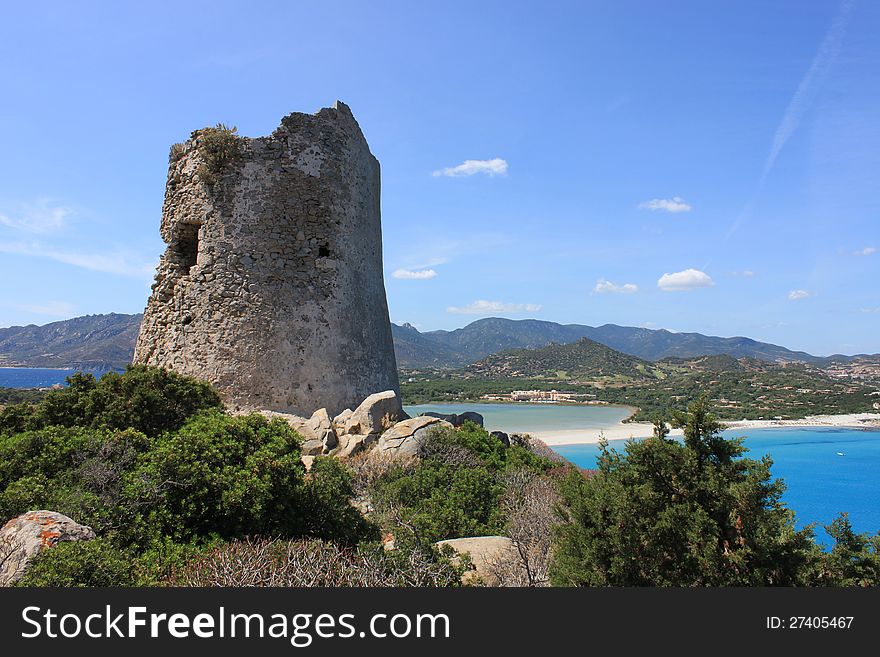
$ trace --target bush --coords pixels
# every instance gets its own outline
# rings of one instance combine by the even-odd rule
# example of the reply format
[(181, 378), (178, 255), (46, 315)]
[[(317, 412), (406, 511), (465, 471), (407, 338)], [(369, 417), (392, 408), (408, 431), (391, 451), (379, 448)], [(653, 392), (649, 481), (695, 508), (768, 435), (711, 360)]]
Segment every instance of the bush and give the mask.
[(386, 527), (394, 533), (396, 540), (413, 541), (422, 545), (444, 539), (502, 533), (505, 525), (505, 515), (499, 501), (505, 490), (503, 478), (505, 472), (523, 468), (540, 473), (552, 467), (552, 463), (519, 446), (506, 447), (502, 442), (474, 423), (466, 423), (461, 429), (439, 428), (430, 433), (421, 448), (421, 460), (392, 468), (376, 478), (372, 486), (371, 497), (385, 520)]
[(448, 558), (435, 551), (384, 551), (380, 546), (343, 547), (317, 540), (274, 541), (263, 539), (248, 539), (217, 547), (191, 563), (175, 582), (179, 585), (205, 587), (346, 587), (459, 586), (464, 566), (457, 566)]
[(200, 180), (204, 183), (210, 185), (215, 184), (224, 171), (239, 159), (241, 151), (241, 146), (237, 133), (237, 128), (220, 123), (215, 126), (202, 129), (194, 132), (191, 137), (196, 139), (198, 149), (202, 162), (197, 172)]
[(364, 541), (378, 541), (380, 537), (378, 528), (367, 520), (351, 502), (354, 493), (352, 485), (353, 473), (348, 467), (335, 458), (320, 456), (315, 459), (308, 474), (300, 497), (301, 503), (300, 510), (304, 534), (351, 545)]
[(856, 534), (846, 514), (842, 514), (825, 528), (834, 541), (834, 545), (830, 551), (822, 554), (819, 564), (819, 571), (816, 576), (815, 584), (830, 586), (863, 587), (880, 585), (880, 532), (874, 535)]
[(148, 510), (143, 519), (150, 531), (186, 542), (197, 536), (231, 537), (257, 533), (293, 535), (301, 529), (300, 491), (304, 469), (300, 459), (299, 436), (281, 419), (268, 420), (259, 414), (234, 417), (215, 411), (191, 418), (178, 432), (164, 434), (142, 458), (138, 468), (127, 478), (127, 491), (131, 499)]
[(557, 530), (551, 578), (558, 585), (631, 586), (741, 586), (804, 584), (815, 552), (811, 530), (795, 531), (793, 514), (780, 500), (784, 487), (780, 480), (771, 480), (769, 457), (759, 461), (743, 458), (742, 440), (725, 440), (718, 434), (722, 427), (709, 412), (706, 399), (692, 403), (687, 416), (681, 419), (685, 436), (684, 445), (662, 435), (641, 442), (629, 441), (623, 454), (602, 445), (598, 471), (588, 479), (576, 472), (568, 476), (561, 490), (568, 521)]
[(124, 507), (123, 479), (126, 472), (133, 468), (138, 455), (149, 447), (149, 438), (131, 429), (125, 431), (55, 426), (8, 436), (0, 436), (0, 519), (9, 519), (30, 510), (48, 508), (69, 516), (101, 532), (115, 526), (123, 525), (128, 516)]
[(23, 577), (15, 585), (23, 587), (102, 587), (131, 586), (137, 583), (133, 576), (132, 557), (129, 551), (120, 549), (104, 539), (98, 538), (90, 541), (74, 542), (63, 542), (43, 551), (32, 561)]
[(222, 403), (217, 393), (209, 384), (159, 368), (144, 366), (130, 366), (124, 374), (110, 372), (97, 381), (91, 374), (77, 373), (67, 379), (69, 384), (67, 388), (50, 391), (34, 407), (18, 405), (11, 406), (0, 412), (0, 434), (8, 435), (27, 430), (38, 430), (50, 426), (108, 428), (120, 429), (133, 428), (151, 437), (180, 428), (189, 417), (203, 410), (222, 407)]

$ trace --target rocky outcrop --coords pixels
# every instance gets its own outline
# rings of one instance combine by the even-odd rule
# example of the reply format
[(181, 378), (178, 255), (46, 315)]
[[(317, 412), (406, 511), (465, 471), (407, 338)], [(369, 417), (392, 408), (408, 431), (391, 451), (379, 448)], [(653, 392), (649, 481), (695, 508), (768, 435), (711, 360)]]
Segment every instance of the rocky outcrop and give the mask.
[(326, 410), (322, 408), (314, 412), (311, 417), (307, 419), (296, 415), (264, 410), (258, 412), (269, 419), (281, 419), (288, 423), (303, 439), (301, 450), (302, 454), (308, 456), (315, 456), (329, 453), (338, 446), (338, 441), (335, 428)]
[(95, 533), (91, 528), (77, 523), (69, 517), (52, 511), (41, 510), (26, 513), (11, 520), (0, 529), (0, 586), (9, 586), (21, 579), (31, 561), (44, 550), (50, 548), (63, 541), (87, 541), (95, 538)]
[(397, 457), (408, 457), (417, 456), (423, 443), (429, 432), (441, 427), (452, 428), (452, 424), (434, 417), (421, 416), (400, 422), (381, 435), (375, 448), (376, 451), (385, 455)]
[(375, 448), (376, 452), (385, 455), (397, 457), (410, 457), (417, 456), (422, 445), (429, 432), (441, 427), (453, 428), (451, 424), (435, 417), (421, 416), (400, 422), (381, 435)]
[(514, 543), (510, 538), (503, 536), (483, 536), (443, 540), (437, 543), (437, 547), (450, 546), (457, 554), (468, 554), (475, 569), (464, 574), (462, 581), (466, 584), (477, 584), (481, 583), (487, 586), (498, 586), (502, 584), (498, 573), (515, 566), (520, 558), (519, 554)]
[(353, 434), (377, 435), (389, 428), (399, 421), (406, 418), (396, 392), (392, 390), (387, 391), (371, 394), (360, 404), (346, 421), (344, 434)]
[(195, 131), (189, 140), (172, 148), (160, 232), (168, 248), (162, 255), (135, 349), (134, 363), (162, 366), (213, 383), (232, 410), (269, 410), (302, 415), (324, 407), (332, 417), (376, 390), (399, 389), (383, 276), (380, 207), (380, 167), (349, 107), (339, 102), (314, 114), (290, 113), (269, 137), (245, 138), (222, 126)]

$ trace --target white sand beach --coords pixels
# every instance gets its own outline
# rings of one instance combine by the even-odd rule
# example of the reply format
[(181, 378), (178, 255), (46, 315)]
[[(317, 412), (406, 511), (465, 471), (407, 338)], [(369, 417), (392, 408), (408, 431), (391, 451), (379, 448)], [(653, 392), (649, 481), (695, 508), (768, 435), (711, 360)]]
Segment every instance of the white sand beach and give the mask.
[[(565, 430), (531, 431), (530, 435), (540, 439), (548, 445), (583, 444), (597, 444), (602, 437), (608, 440), (644, 439), (651, 436), (653, 432), (653, 425), (649, 423), (621, 423), (602, 428)], [(724, 421), (725, 426), (730, 429), (747, 429), (801, 426), (810, 427), (880, 428), (880, 413), (862, 413), (860, 414), (828, 415), (811, 416), (797, 420), (752, 420)], [(671, 435), (682, 435), (681, 430), (672, 430)]]

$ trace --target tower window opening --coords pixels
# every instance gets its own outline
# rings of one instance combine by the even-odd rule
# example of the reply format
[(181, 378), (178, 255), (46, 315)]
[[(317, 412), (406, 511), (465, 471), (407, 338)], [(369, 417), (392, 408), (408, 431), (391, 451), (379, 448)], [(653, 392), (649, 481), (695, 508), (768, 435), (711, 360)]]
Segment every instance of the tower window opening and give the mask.
[(199, 225), (190, 224), (180, 226), (174, 245), (174, 251), (181, 268), (188, 275), (197, 263), (199, 244)]

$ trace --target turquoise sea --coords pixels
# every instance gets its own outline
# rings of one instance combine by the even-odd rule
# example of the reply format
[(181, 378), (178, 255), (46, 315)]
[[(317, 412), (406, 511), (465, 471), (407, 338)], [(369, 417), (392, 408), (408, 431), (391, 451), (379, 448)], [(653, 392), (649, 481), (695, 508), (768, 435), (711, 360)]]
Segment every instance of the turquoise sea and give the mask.
[[(847, 512), (856, 531), (873, 533), (880, 530), (880, 430), (872, 430), (818, 427), (787, 427), (725, 431), (727, 437), (743, 436), (750, 451), (747, 455), (756, 459), (768, 453), (773, 459), (772, 475), (784, 478), (787, 488), (782, 500), (795, 511), (798, 527), (811, 523), (828, 524), (841, 512)], [(433, 404), (407, 407), (411, 415), (428, 411), (456, 413), (471, 410), (484, 414), (486, 428), (514, 431), (590, 428), (613, 424), (628, 414), (628, 409), (609, 407), (538, 405), (466, 404)], [(561, 445), (553, 448), (581, 468), (596, 468), (597, 445)], [(829, 540), (824, 531), (817, 527), (817, 537), (825, 543)], [(611, 441), (611, 446), (622, 451), (626, 441)]]

